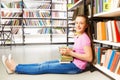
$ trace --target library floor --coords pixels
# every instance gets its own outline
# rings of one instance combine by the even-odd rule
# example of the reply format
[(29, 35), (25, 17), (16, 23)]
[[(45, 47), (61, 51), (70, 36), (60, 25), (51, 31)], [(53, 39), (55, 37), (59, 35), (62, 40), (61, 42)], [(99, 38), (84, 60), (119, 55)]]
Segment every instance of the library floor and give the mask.
[[(13, 56), (13, 57), (17, 63), (34, 63), (46, 61), (48, 60), (59, 59), (59, 55), (58, 48), (60, 45), (26, 45), (24, 46), (13, 46), (11, 50), (9, 46), (3, 47), (5, 46), (0, 46), (0, 59), (3, 54), (7, 56), (10, 52)], [(1, 59), (0, 62), (0, 80), (113, 80), (109, 78), (100, 72), (98, 71), (91, 72), (89, 71), (84, 72), (80, 74), (76, 74), (72, 75), (68, 74), (47, 74), (37, 75), (33, 75), (17, 74), (7, 74), (3, 65), (2, 64)]]

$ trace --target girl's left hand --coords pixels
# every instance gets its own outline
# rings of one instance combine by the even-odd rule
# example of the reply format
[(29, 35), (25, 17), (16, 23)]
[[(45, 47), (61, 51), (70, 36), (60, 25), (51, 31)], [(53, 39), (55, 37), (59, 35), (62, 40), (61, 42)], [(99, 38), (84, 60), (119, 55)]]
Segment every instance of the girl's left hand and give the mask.
[(70, 55), (70, 54), (72, 50), (73, 49), (71, 49), (67, 47), (68, 48), (62, 48), (61, 50), (61, 54), (64, 55)]

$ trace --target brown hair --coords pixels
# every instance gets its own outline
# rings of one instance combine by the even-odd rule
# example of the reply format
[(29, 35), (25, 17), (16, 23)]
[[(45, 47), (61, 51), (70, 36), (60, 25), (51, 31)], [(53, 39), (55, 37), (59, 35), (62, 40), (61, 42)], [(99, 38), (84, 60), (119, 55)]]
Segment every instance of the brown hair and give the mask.
[(86, 24), (87, 27), (85, 31), (86, 33), (89, 37), (91, 41), (92, 54), (93, 56), (92, 63), (94, 63), (95, 59), (95, 55), (94, 48), (92, 35), (91, 30), (91, 28), (89, 24), (89, 20), (87, 16), (83, 15), (77, 15), (77, 17), (81, 17), (85, 18), (86, 22), (87, 26)]

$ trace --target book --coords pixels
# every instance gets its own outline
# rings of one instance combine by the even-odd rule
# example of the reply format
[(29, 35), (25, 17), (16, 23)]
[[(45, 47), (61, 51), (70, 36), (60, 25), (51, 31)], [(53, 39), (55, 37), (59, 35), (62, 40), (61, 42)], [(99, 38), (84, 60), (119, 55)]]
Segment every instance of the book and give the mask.
[[(71, 63), (69, 62), (73, 61), (73, 57), (68, 55), (61, 55), (60, 58), (60, 63)], [(60, 48), (59, 46), (59, 51), (64, 48), (70, 48), (67, 46), (61, 46)]]
[(113, 41), (113, 34), (112, 25), (112, 21), (108, 21), (106, 22), (107, 26), (105, 27), (107, 27), (108, 39), (109, 41)]
[(107, 68), (108, 63), (112, 52), (112, 49), (108, 49), (105, 54), (105, 60), (103, 64), (103, 66)]
[(110, 69), (113, 59), (116, 53), (115, 49), (114, 51), (113, 49), (112, 52), (107, 66), (107, 69)]
[(115, 70), (115, 73), (120, 75), (120, 59)]
[(73, 61), (73, 57), (64, 55), (61, 55), (60, 62), (61, 63), (71, 63), (69, 62)]
[(116, 67), (120, 58), (120, 52), (116, 52), (116, 53), (112, 62), (110, 69), (110, 71), (115, 72)]
[(106, 29), (105, 22), (97, 22), (97, 40), (106, 40), (107, 38), (106, 33)]
[(116, 42), (120, 42), (120, 36), (119, 29), (117, 28), (119, 28), (117, 24), (117, 21), (115, 20), (113, 20), (112, 23), (113, 37), (113, 41)]
[(96, 49), (97, 62), (97, 63), (102, 65), (103, 64), (103, 60), (101, 64), (102, 55), (105, 54), (105, 53), (108, 48), (106, 47), (96, 47), (97, 51)]

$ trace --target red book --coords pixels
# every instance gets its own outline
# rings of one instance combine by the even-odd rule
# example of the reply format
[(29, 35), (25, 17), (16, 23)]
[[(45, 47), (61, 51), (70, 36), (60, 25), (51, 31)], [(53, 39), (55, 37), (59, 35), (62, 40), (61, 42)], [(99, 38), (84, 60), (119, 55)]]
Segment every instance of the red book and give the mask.
[(113, 36), (113, 41), (116, 42), (120, 42), (120, 34), (118, 28), (119, 28), (117, 24), (117, 22), (118, 21), (114, 20), (112, 22)]
[(80, 0), (74, 0), (74, 4), (75, 3)]

